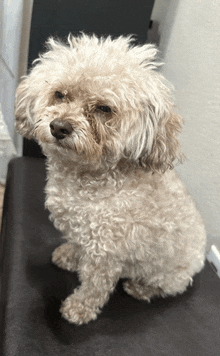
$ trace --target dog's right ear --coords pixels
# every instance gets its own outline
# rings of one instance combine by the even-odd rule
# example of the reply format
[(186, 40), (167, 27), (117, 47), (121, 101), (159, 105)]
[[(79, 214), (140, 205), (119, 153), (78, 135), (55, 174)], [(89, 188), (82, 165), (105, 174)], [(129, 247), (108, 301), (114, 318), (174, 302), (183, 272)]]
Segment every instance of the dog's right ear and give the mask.
[(29, 81), (29, 77), (24, 77), (24, 78), (17, 88), (15, 98), (15, 113), (16, 121), (15, 126), (18, 133), (30, 139), (33, 138), (33, 130), (34, 126), (33, 121), (33, 113), (34, 99), (34, 95), (32, 94), (31, 96)]

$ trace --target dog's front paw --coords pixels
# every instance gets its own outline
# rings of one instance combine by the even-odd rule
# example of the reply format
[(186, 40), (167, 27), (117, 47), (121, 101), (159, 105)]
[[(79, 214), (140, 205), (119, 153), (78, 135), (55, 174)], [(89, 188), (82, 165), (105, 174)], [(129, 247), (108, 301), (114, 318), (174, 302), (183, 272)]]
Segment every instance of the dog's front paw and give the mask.
[(90, 305), (86, 301), (82, 300), (82, 301), (77, 298), (76, 298), (74, 294), (72, 294), (64, 301), (61, 308), (60, 307), (60, 311), (62, 315), (68, 322), (78, 324), (78, 325), (85, 324), (92, 320), (95, 320), (99, 311)]
[(76, 271), (77, 267), (77, 259), (74, 252), (74, 248), (72, 244), (70, 243), (65, 243), (55, 249), (52, 255), (52, 262), (59, 267), (66, 270), (71, 271)]

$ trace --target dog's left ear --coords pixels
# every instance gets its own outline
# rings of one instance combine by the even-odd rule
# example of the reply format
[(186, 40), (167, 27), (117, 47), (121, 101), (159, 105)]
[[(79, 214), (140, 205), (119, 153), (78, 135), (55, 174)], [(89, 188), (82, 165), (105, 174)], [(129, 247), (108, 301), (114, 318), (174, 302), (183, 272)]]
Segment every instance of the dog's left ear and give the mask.
[(181, 151), (180, 146), (179, 138), (179, 134), (182, 128), (183, 120), (180, 116), (175, 113), (173, 109), (173, 105), (170, 104), (165, 107), (164, 110), (158, 110), (158, 108), (151, 106), (146, 110), (144, 120), (148, 121), (146, 125), (147, 130), (146, 135), (146, 141), (145, 145), (146, 149), (143, 149), (141, 154), (139, 157), (139, 161), (140, 165), (145, 167), (150, 170), (154, 172), (164, 172), (168, 169), (172, 169), (174, 164), (175, 160), (180, 163), (184, 160), (184, 156)]
[(134, 56), (135, 60), (138, 61), (137, 70), (139, 70), (141, 79), (135, 97), (141, 99), (137, 108), (138, 113), (134, 117), (134, 123), (131, 130), (126, 137), (125, 149), (124, 151), (126, 156), (134, 160), (147, 169), (153, 172), (164, 172), (168, 169), (172, 169), (175, 161), (183, 162), (184, 156), (181, 152), (179, 140), (178, 136), (181, 130), (183, 122), (182, 118), (175, 113), (172, 97), (172, 91), (169, 84), (163, 76), (159, 73), (158, 68), (164, 63), (157, 63), (156, 59), (158, 51), (154, 45), (147, 45), (130, 48)]

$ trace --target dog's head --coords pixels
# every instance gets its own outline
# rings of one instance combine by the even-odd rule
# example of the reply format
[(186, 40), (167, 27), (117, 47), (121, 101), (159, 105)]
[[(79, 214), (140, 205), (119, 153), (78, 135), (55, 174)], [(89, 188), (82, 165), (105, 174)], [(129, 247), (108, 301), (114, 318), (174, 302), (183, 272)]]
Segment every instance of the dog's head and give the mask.
[(118, 39), (90, 37), (84, 34), (79, 37), (68, 36), (68, 45), (50, 38), (47, 43), (48, 50), (35, 61), (33, 68), (20, 84), (16, 93), (16, 127), (19, 133), (28, 138), (33, 138), (38, 141), (47, 155), (60, 154), (87, 162), (110, 161), (115, 163), (121, 159), (132, 160), (152, 171), (164, 171), (173, 166), (173, 161), (181, 157), (179, 146), (178, 135), (182, 125), (182, 119), (173, 112), (173, 105), (169, 90), (164, 79), (157, 71), (158, 64), (154, 61), (158, 50), (152, 45), (132, 46), (132, 38), (119, 37)]

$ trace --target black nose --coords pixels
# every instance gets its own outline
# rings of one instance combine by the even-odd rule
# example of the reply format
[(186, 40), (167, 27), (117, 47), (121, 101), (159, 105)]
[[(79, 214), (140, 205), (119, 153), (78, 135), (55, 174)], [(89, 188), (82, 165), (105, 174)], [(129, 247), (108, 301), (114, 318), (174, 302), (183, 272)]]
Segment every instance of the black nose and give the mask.
[(51, 133), (54, 137), (60, 140), (60, 139), (64, 139), (64, 138), (72, 133), (73, 129), (70, 123), (64, 120), (59, 119), (55, 119), (50, 123), (50, 127)]

